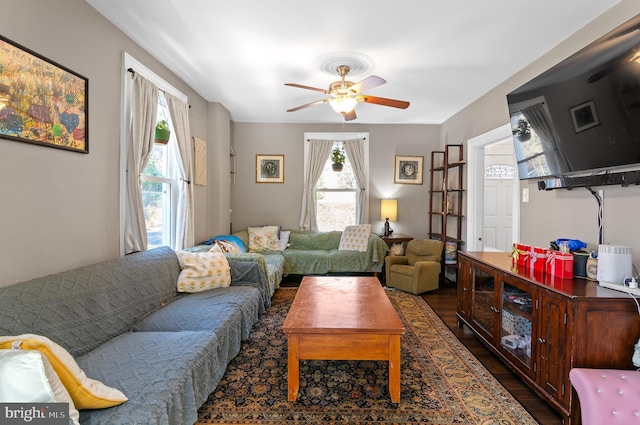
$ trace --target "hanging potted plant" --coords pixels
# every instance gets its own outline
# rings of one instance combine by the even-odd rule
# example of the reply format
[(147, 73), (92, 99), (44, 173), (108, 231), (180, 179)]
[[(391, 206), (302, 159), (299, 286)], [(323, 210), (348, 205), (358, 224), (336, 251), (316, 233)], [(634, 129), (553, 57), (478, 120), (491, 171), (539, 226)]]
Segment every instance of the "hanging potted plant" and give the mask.
[(333, 171), (342, 171), (344, 163), (346, 159), (345, 153), (344, 152), (342, 148), (335, 147), (331, 152), (331, 156), (332, 166)]
[(528, 141), (531, 137), (531, 127), (529, 123), (524, 118), (520, 118), (516, 126), (512, 128), (512, 132), (516, 137), (520, 141), (525, 142), (523, 141)]
[(155, 131), (155, 143), (162, 144), (167, 144), (171, 134), (169, 128), (168, 124), (166, 120), (162, 120), (157, 123)]

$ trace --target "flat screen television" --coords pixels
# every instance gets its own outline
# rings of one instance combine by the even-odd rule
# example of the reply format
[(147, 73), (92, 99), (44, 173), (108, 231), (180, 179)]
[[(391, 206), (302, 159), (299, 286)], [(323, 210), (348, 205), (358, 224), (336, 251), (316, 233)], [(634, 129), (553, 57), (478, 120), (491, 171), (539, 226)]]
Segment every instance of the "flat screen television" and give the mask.
[(636, 169), (640, 166), (640, 14), (507, 95), (515, 153), (520, 179), (590, 175), (623, 168)]

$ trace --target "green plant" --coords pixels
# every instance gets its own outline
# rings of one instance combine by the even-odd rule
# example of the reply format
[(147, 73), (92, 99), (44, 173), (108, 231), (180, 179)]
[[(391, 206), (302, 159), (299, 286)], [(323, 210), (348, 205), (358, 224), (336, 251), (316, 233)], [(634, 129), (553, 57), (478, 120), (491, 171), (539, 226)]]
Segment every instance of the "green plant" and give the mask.
[(344, 164), (346, 160), (346, 157), (343, 149), (341, 148), (335, 147), (331, 152), (331, 159), (332, 163), (336, 164)]
[(169, 131), (169, 127), (167, 122), (166, 120), (162, 120), (157, 123), (156, 128), (158, 130), (165, 131)]

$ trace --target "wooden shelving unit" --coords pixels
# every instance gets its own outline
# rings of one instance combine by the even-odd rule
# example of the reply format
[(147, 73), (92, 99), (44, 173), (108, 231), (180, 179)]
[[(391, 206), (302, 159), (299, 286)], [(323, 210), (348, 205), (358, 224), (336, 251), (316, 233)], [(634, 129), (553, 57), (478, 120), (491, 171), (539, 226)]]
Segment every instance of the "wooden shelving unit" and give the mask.
[[(462, 144), (446, 144), (444, 151), (431, 151), (431, 166), (430, 171), (431, 183), (429, 195), (429, 238), (438, 239), (444, 242), (455, 242), (458, 252), (464, 243), (462, 239), (463, 201), (464, 190), (463, 185), (464, 153)], [(457, 268), (457, 264), (446, 264), (443, 258), (443, 268), (440, 279), (444, 279), (446, 268)]]

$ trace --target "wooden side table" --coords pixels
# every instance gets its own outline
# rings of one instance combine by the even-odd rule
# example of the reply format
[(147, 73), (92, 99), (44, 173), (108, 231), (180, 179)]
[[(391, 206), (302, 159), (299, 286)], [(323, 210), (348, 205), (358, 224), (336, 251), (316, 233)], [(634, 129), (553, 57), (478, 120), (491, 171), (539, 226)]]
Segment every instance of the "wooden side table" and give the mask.
[(391, 235), (387, 237), (381, 236), (381, 237), (385, 242), (389, 246), (390, 246), (395, 243), (406, 243), (412, 240), (414, 238), (410, 236), (405, 234), (399, 233), (392, 233)]

